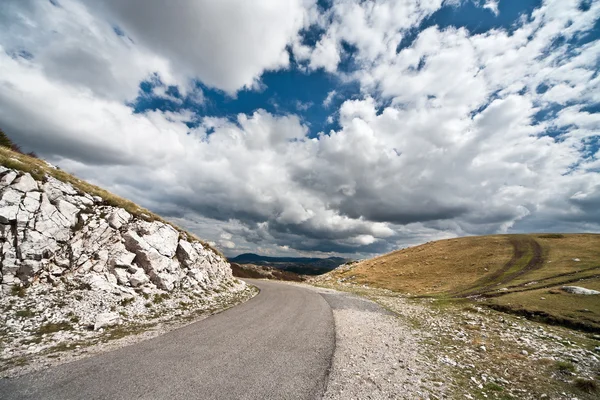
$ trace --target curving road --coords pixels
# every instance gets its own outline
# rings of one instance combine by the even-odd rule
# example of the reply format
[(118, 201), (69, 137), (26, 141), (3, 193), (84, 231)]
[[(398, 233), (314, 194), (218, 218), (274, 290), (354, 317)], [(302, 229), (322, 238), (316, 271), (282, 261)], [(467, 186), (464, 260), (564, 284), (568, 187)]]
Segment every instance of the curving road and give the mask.
[(324, 391), (335, 345), (335, 333), (332, 311), (326, 300), (317, 292), (291, 285), (261, 281), (250, 281), (261, 289), (261, 293), (246, 303), (159, 337), (103, 354), (16, 378), (0, 380), (0, 399), (170, 399), (319, 399)]

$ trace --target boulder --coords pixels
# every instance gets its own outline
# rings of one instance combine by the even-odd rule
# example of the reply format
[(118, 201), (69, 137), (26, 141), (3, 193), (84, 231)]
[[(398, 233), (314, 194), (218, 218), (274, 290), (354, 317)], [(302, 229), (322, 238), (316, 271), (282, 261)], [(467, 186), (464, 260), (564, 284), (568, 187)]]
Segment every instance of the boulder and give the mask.
[(145, 242), (155, 249), (164, 256), (169, 257), (174, 257), (178, 244), (179, 233), (171, 226), (157, 221), (152, 222), (140, 222), (139, 224), (140, 230), (144, 232), (142, 236)]
[(119, 230), (122, 226), (130, 222), (132, 215), (125, 210), (120, 208), (116, 208), (113, 212), (108, 215), (106, 219), (110, 226), (115, 229)]
[(124, 250), (111, 255), (108, 260), (108, 265), (113, 268), (129, 268), (136, 256), (135, 254)]
[(136, 254), (141, 251), (145, 251), (149, 249), (149, 244), (134, 231), (127, 231), (123, 236), (125, 247), (128, 251)]
[(17, 175), (17, 173), (11, 170), (3, 175), (0, 179), (0, 187), (4, 187), (10, 185), (16, 179)]
[(199, 256), (192, 244), (185, 240), (180, 240), (177, 248), (176, 253), (177, 257), (182, 264), (187, 267), (190, 268), (195, 264)]
[(581, 287), (575, 286), (562, 286), (561, 289), (562, 290), (569, 293), (573, 294), (582, 295), (596, 295), (600, 294), (600, 291), (598, 291)]
[(94, 331), (104, 327), (112, 326), (116, 325), (120, 323), (120, 318), (119, 314), (112, 312), (102, 313), (96, 315), (94, 322)]
[(30, 191), (39, 190), (37, 183), (31, 176), (30, 174), (26, 173), (15, 180), (11, 185), (11, 187), (17, 190), (25, 193)]
[(129, 277), (129, 283), (130, 283), (132, 287), (137, 287), (142, 286), (149, 282), (149, 278), (142, 269), (137, 269), (137, 271), (131, 275)]
[(56, 206), (57, 210), (60, 212), (67, 222), (69, 227), (74, 226), (78, 220), (79, 208), (71, 203), (61, 199), (57, 201)]

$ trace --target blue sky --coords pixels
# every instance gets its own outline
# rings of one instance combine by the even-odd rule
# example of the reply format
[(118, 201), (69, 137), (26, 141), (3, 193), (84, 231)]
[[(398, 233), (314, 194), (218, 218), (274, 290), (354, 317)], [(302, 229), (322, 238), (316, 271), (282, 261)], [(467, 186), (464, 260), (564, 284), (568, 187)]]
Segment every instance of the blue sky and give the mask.
[(229, 256), (249, 251), (273, 255), (346, 255), (364, 257), (427, 241), (465, 235), (542, 231), (600, 232), (600, 67), (600, 3), (583, 0), (424, 0), (419, 2), (339, 0), (230, 1), (222, 2), (182, 0), (166, 7), (160, 0), (61, 0), (30, 2), (8, 0), (0, 6), (0, 88), (0, 126), (21, 145), (69, 171), (139, 203), (211, 241)]

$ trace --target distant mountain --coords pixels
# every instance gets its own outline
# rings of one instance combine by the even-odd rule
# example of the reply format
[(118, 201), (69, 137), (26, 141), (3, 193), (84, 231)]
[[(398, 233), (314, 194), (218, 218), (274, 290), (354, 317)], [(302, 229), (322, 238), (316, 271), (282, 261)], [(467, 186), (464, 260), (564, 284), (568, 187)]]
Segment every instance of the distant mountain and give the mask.
[(268, 266), (282, 270), (304, 275), (318, 275), (328, 272), (351, 260), (339, 257), (319, 258), (297, 257), (273, 257), (263, 256), (251, 253), (245, 253), (229, 259), (230, 262), (240, 264), (250, 264)]

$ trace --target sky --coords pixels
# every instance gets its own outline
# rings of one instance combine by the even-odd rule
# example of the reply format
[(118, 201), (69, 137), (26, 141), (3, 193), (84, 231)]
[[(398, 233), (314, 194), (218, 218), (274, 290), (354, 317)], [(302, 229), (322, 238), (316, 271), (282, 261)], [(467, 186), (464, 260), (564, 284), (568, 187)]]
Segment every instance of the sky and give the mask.
[(136, 202), (215, 244), (228, 256), (249, 252), (269, 255), (366, 257), (433, 240), (468, 235), (533, 232), (600, 232), (600, 1), (590, 0), (253, 0), (177, 0), (3, 0), (0, 4), (0, 127), (26, 151), (33, 151), (60, 168)]

